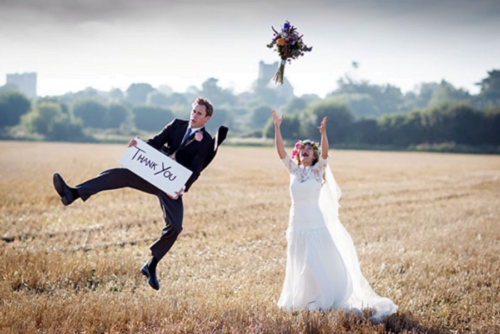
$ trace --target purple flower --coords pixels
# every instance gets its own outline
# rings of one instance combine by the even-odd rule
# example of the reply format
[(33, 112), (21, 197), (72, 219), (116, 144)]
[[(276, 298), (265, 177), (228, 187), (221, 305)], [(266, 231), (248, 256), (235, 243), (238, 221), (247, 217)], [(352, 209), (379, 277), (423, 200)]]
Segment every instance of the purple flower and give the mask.
[(290, 26), (290, 25), (289, 21), (286, 21), (283, 25), (282, 32), (285, 33), (289, 30)]

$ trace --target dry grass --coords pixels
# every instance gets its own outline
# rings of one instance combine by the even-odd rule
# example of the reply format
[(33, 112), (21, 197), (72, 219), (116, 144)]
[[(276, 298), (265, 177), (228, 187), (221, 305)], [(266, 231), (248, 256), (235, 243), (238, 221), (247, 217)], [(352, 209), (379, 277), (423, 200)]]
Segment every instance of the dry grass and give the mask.
[(365, 318), (351, 318), (336, 312), (306, 312), (291, 314), (283, 312), (276, 307), (284, 276), (286, 249), (285, 232), (288, 216), (288, 176), (272, 148), (223, 147), (215, 161), (185, 197), (185, 215), (184, 230), (174, 247), (158, 267), (161, 289), (157, 292), (149, 287), (138, 269), (149, 257), (149, 244), (159, 236), (163, 223), (157, 198), (127, 189), (98, 194), (85, 203), (79, 201), (67, 208), (62, 206), (51, 184), (52, 174), (58, 170), (73, 186), (105, 169), (115, 166), (125, 147), (117, 145), (101, 145), (0, 142), (0, 255), (0, 333), (372, 333), (498, 333), (500, 312), (500, 225), (500, 156), (344, 151), (332, 151), (330, 164), (343, 191), (341, 218), (354, 239), (364, 274), (377, 292), (394, 300), (400, 310), (383, 324), (372, 325)]

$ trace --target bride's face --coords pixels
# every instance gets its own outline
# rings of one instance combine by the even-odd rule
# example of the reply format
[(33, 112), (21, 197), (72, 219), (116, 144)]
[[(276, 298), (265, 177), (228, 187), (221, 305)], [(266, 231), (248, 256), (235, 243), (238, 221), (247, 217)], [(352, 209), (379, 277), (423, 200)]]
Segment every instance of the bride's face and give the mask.
[(314, 152), (313, 148), (309, 145), (305, 145), (300, 151), (299, 155), (301, 163), (306, 166), (311, 166), (314, 160)]

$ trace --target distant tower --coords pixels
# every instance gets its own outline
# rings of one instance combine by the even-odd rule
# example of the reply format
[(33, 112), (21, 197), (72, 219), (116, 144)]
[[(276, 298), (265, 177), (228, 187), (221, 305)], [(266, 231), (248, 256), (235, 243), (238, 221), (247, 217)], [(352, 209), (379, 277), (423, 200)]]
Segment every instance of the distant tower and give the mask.
[(7, 74), (6, 79), (6, 85), (15, 85), (20, 92), (24, 93), (27, 97), (32, 98), (37, 98), (37, 72), (31, 72), (30, 73), (14, 74)]
[(263, 83), (261, 84), (267, 85), (269, 82), (273, 77), (278, 67), (279, 63), (277, 62), (271, 64), (267, 64), (260, 60), (259, 65), (259, 70), (258, 79), (259, 83)]
[(285, 76), (283, 84), (276, 84), (273, 79), (275, 73), (278, 68), (279, 62), (267, 64), (260, 60), (259, 65), (259, 72), (257, 80), (253, 83), (253, 89), (266, 88), (270, 88), (274, 90), (279, 98), (285, 100), (285, 101), (294, 98), (294, 90), (292, 86)]

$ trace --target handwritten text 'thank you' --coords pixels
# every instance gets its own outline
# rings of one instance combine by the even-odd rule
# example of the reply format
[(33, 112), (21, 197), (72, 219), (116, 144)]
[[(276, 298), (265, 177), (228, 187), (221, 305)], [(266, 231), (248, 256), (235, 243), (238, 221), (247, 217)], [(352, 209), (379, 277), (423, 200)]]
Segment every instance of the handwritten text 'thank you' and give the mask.
[(159, 169), (159, 164), (147, 156), (145, 151), (137, 147), (133, 147), (137, 150), (133, 156), (131, 160), (142, 164), (147, 167), (153, 171), (155, 176), (160, 175), (167, 179), (171, 181), (175, 180), (177, 176), (173, 174), (170, 170), (172, 166), (165, 166), (164, 162), (161, 162), (161, 170), (157, 171), (157, 166)]

